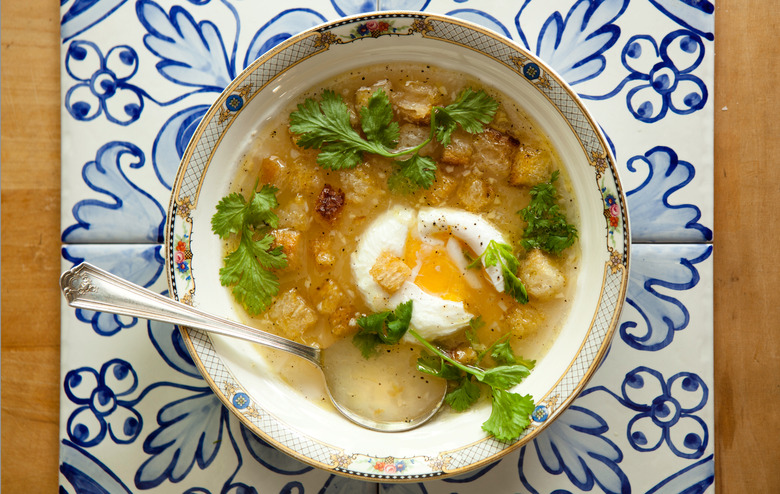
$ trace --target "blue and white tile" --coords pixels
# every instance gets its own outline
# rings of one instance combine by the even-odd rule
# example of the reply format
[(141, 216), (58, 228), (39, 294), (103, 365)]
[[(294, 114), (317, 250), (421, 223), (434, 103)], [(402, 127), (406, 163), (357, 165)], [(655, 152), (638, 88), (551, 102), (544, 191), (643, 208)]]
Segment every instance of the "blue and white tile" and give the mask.
[[(705, 81), (712, 81), (714, 66), (714, 10), (709, 2), (688, 2), (665, 0), (646, 2), (615, 0), (556, 2), (529, 0), (522, 2), (488, 2), (433, 0), (423, 3), (426, 11), (452, 15), (487, 27), (513, 40), (547, 62), (581, 96), (613, 147), (625, 191), (629, 194), (629, 207), (634, 225), (632, 234), (634, 242), (707, 242), (712, 240), (714, 171), (713, 144), (713, 96)], [(683, 217), (685, 228), (677, 225)]]
[[(373, 2), (357, 1), (308, 2), (306, 8), (260, 9), (220, 2), (161, 3), (145, 0), (133, 4), (122, 2), (102, 20), (91, 8), (71, 17), (76, 5), (63, 4), (62, 92), (63, 102), (62, 238), (65, 243), (116, 242), (159, 242), (171, 183), (187, 140), (210, 103), (230, 79), (258, 55), (297, 31), (343, 15), (373, 10)], [(513, 2), (387, 0), (379, 3), (383, 9), (408, 8), (448, 14), (479, 23), (509, 37), (545, 59), (583, 96), (614, 148), (635, 221), (634, 240), (640, 242), (706, 242), (712, 240), (713, 204), (712, 98), (705, 82), (713, 79), (712, 15), (704, 1), (697, 10), (683, 2), (659, 1), (647, 3), (618, 0), (563, 2), (526, 1), (520, 6)], [(680, 218), (686, 218), (686, 228), (676, 227)]]
[[(60, 470), (61, 492), (75, 493), (94, 492), (301, 492), (329, 489), (333, 492), (375, 492), (371, 484), (335, 476), (303, 464), (272, 448), (246, 429), (224, 408), (197, 371), (173, 325), (71, 308), (63, 301), (62, 312)], [(168, 293), (158, 245), (90, 244), (63, 247), (62, 270), (85, 260), (160, 293)]]
[(260, 9), (253, 3), (203, 0), (102, 0), (94, 2), (62, 1), (62, 212), (63, 268), (85, 259), (159, 292), (165, 289), (160, 242), (171, 182), (188, 139), (209, 104), (232, 77), (258, 55), (294, 33), (324, 21), (371, 10), (410, 9), (449, 14), (478, 23), (506, 35), (548, 61), (584, 99), (614, 147), (631, 213), (634, 246), (628, 300), (610, 353), (582, 396), (543, 437), (496, 463), (464, 477), (417, 484), (384, 486), (336, 477), (300, 464), (262, 443), (225, 412), (200, 378), (172, 326), (66, 308), (62, 310), (61, 485), (62, 492), (268, 492), (571, 492), (709, 492), (713, 491), (712, 300), (713, 175), (713, 3), (678, 0), (526, 0), (522, 2), (471, 0), (317, 0)]
[(307, 1), (305, 7), (280, 9), (260, 8), (244, 2), (158, 2), (147, 0), (132, 2), (114, 1), (114, 10), (104, 8), (103, 1), (86, 8), (78, 1), (63, 3), (62, 10), (61, 90), (62, 96), (62, 239), (64, 243), (160, 242), (171, 186), (180, 158), (193, 131), (210, 104), (230, 81), (260, 54), (295, 33), (340, 16), (339, 12), (352, 12), (357, 7), (324, 1)]
[[(628, 300), (611, 350), (583, 393), (565, 413), (533, 442), (492, 465), (460, 477), (417, 484), (380, 486), (382, 492), (436, 493), (517, 492), (522, 488), (530, 492), (703, 492), (712, 488), (714, 473), (712, 366), (712, 310), (703, 300), (712, 300), (712, 246), (700, 244), (635, 245)], [(172, 325), (71, 309), (62, 303), (61, 484), (66, 492), (80, 492), (76, 486), (94, 483), (115, 492), (215, 492), (219, 491), (324, 492), (376, 492), (378, 485), (334, 476), (305, 465), (269, 447), (246, 430), (222, 406), (199, 375)], [(166, 291), (159, 245), (71, 245), (63, 248), (63, 270), (84, 259), (161, 293)]]
[[(498, 494), (519, 492), (540, 493), (710, 492), (714, 491), (714, 408), (712, 388), (712, 309), (701, 302), (712, 297), (712, 246), (697, 244), (674, 245), (635, 245), (629, 294), (634, 310), (624, 310), (617, 334), (608, 355), (583, 392), (565, 412), (533, 442), (496, 463), (464, 476), (420, 484), (416, 487), (383, 485), (382, 493), (456, 493), (489, 492)], [(641, 346), (635, 343), (640, 335), (648, 341), (661, 340), (668, 320), (676, 333), (667, 343)], [(661, 325), (645, 320), (644, 314), (652, 313)]]

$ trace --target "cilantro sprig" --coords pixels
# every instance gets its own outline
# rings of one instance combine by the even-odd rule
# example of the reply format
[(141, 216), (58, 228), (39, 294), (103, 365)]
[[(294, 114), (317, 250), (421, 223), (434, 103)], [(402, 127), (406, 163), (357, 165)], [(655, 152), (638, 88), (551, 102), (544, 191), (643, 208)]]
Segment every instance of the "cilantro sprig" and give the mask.
[(394, 311), (386, 311), (361, 317), (357, 322), (361, 329), (352, 339), (366, 359), (377, 353), (378, 344), (397, 344), (405, 334), (411, 335), (430, 351), (418, 359), (417, 368), (421, 372), (445, 379), (455, 383), (444, 399), (455, 411), (462, 411), (475, 404), (481, 394), (480, 383), (490, 388), (492, 399), (492, 410), (489, 418), (481, 427), (499, 440), (508, 441), (515, 440), (530, 423), (530, 414), (535, 406), (531, 395), (521, 395), (507, 391), (529, 375), (536, 362), (517, 358), (513, 353), (507, 335), (486, 348), (477, 342), (476, 331), (482, 323), (480, 318), (471, 319), (469, 340), (482, 349), (477, 364), (488, 354), (498, 365), (486, 368), (475, 365), (462, 364), (428, 341), (410, 326), (413, 304), (411, 300), (398, 305)]
[(248, 202), (240, 193), (235, 192), (223, 197), (216, 207), (217, 211), (211, 218), (212, 231), (221, 238), (225, 239), (232, 235), (240, 236), (237, 248), (223, 259), (223, 266), (219, 271), (221, 285), (232, 286), (232, 292), (237, 301), (252, 315), (260, 314), (270, 305), (279, 288), (278, 278), (272, 270), (286, 267), (287, 259), (280, 246), (272, 247), (275, 239), (269, 232), (278, 225), (278, 217), (272, 210), (278, 206), (276, 196), (277, 188), (265, 184), (260, 191), (254, 190)]
[(559, 176), (559, 171), (555, 170), (548, 182), (536, 185), (530, 189), (531, 201), (527, 207), (518, 212), (527, 223), (521, 244), (527, 250), (538, 248), (544, 251), (557, 254), (569, 247), (576, 241), (578, 234), (576, 227), (568, 222), (558, 203), (558, 194), (555, 183)]
[(419, 154), (420, 150), (435, 139), (445, 146), (449, 144), (453, 133), (459, 126), (468, 133), (480, 133), (492, 119), (498, 107), (498, 103), (483, 91), (475, 91), (469, 88), (461, 92), (453, 103), (444, 107), (435, 106), (431, 112), (429, 136), (421, 143), (409, 149), (394, 151), (400, 136), (399, 124), (393, 120), (393, 110), (388, 96), (383, 89), (376, 90), (360, 110), (360, 122), (362, 134), (351, 126), (349, 108), (340, 96), (331, 90), (325, 90), (319, 101), (309, 98), (297, 106), (297, 110), (290, 114), (290, 131), (298, 136), (297, 145), (307, 149), (320, 149), (316, 162), (325, 169), (339, 170), (353, 168), (362, 162), (364, 153), (370, 153), (396, 160), (397, 167), (395, 173), (388, 180), (391, 189), (403, 192), (411, 192), (419, 188), (428, 189), (434, 181), (437, 168), (434, 159)]
[(486, 267), (499, 266), (503, 277), (505, 292), (512, 296), (519, 303), (528, 303), (528, 295), (525, 287), (516, 274), (519, 266), (519, 262), (512, 252), (512, 248), (510, 245), (497, 242), (491, 239), (488, 244), (483, 253), (472, 261), (467, 267), (472, 268), (478, 267), (480, 263)]
[[(482, 426), (483, 430), (491, 434), (497, 439), (503, 441), (514, 441), (530, 423), (530, 415), (534, 408), (534, 402), (531, 396), (514, 393), (509, 390), (529, 375), (536, 362), (516, 358), (506, 337), (487, 349), (498, 365), (494, 367), (483, 368), (477, 365), (465, 365), (452, 358), (438, 347), (430, 343), (413, 329), (408, 332), (432, 353), (418, 359), (418, 370), (439, 377), (454, 381), (455, 385), (445, 397), (445, 401), (456, 411), (462, 411), (475, 404), (481, 394), (480, 383), (488, 386), (491, 392), (492, 408), (490, 417)], [(483, 359), (479, 356), (478, 363)]]

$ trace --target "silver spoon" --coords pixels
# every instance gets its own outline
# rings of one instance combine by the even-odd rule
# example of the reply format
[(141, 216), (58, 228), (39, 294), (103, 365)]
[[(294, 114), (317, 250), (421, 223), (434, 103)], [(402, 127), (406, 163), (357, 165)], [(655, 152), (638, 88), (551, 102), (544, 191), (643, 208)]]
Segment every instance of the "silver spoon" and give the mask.
[(446, 391), (446, 380), (420, 374), (410, 362), (392, 354), (407, 351), (390, 346), (391, 353), (381, 352), (383, 374), (391, 378), (385, 383), (371, 383), (374, 392), (381, 389), (398, 394), (405, 389), (421, 387), (423, 392), (413, 392), (413, 396), (397, 397), (391, 412), (376, 409), (375, 399), (365, 397), (365, 388), (360, 389), (359, 374), (346, 366), (332, 363), (333, 347), (341, 344), (340, 358), (343, 362), (345, 349), (346, 358), (359, 365), (362, 358), (349, 340), (324, 349), (307, 346), (267, 332), (219, 317), (178, 302), (111, 274), (88, 263), (82, 263), (61, 274), (60, 286), (66, 299), (71, 307), (98, 311), (159, 321), (241, 339), (293, 354), (312, 363), (322, 372), (330, 399), (341, 413), (356, 424), (372, 430), (387, 432), (399, 432), (414, 428), (431, 419), (442, 405)]

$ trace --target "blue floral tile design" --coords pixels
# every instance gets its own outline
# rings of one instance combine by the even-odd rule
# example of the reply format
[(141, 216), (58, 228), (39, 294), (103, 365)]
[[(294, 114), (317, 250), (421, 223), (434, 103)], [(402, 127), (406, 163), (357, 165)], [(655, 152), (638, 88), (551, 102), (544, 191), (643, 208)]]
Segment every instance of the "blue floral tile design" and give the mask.
[[(93, 484), (114, 492), (253, 492), (277, 485), (271, 492), (295, 492), (296, 488), (324, 492), (452, 493), (493, 492), (659, 492), (704, 492), (712, 486), (714, 473), (713, 450), (712, 341), (700, 336), (712, 330), (711, 311), (697, 302), (712, 295), (712, 247), (705, 244), (651, 245), (634, 245), (637, 271), (653, 273), (656, 284), (630, 290), (636, 310), (624, 311), (620, 326), (639, 327), (642, 313), (653, 312), (658, 294), (671, 307), (688, 313), (687, 326), (662, 348), (637, 347), (630, 338), (616, 338), (604, 363), (575, 403), (533, 442), (493, 464), (459, 477), (416, 484), (381, 485), (333, 476), (287, 457), (249, 432), (227, 412), (198, 374), (173, 325), (144, 321), (126, 321), (122, 331), (102, 335), (63, 304), (63, 374), (61, 406), (61, 483), (66, 492), (80, 492), (76, 486)], [(160, 276), (148, 281), (159, 265), (159, 245), (72, 245), (63, 248), (63, 270), (84, 259), (121, 275), (129, 262), (140, 275), (133, 280), (165, 294), (166, 284)], [(686, 283), (678, 283), (680, 269), (697, 273)], [(539, 422), (546, 419), (543, 409), (533, 417)], [(656, 463), (651, 472), (645, 467), (650, 458)], [(644, 297), (641, 290), (663, 292)], [(233, 400), (250, 399), (237, 393)]]
[[(633, 232), (632, 265), (627, 300), (613, 344), (602, 366), (574, 404), (536, 440), (499, 461), (459, 477), (411, 484), (376, 484), (335, 476), (290, 459), (249, 432), (223, 408), (200, 376), (173, 325), (68, 308), (62, 309), (60, 492), (182, 492), (195, 493), (308, 492), (469, 493), (714, 492), (714, 453), (712, 351), (713, 161), (712, 153), (714, 14), (713, 1), (657, 0), (524, 0), (519, 2), (475, 0), (317, 0), (276, 6), (231, 0), (66, 0), (61, 2), (62, 224), (62, 269), (86, 260), (160, 293), (167, 293), (161, 242), (170, 190), (182, 153), (198, 122), (225, 85), (259, 55), (301, 30), (341, 17), (370, 11), (405, 9), (447, 14), (491, 28), (545, 59), (582, 96), (612, 145), (628, 200)], [(540, 404), (533, 419), (546, 420), (545, 404)], [(247, 398), (238, 393), (232, 399), (239, 408)]]

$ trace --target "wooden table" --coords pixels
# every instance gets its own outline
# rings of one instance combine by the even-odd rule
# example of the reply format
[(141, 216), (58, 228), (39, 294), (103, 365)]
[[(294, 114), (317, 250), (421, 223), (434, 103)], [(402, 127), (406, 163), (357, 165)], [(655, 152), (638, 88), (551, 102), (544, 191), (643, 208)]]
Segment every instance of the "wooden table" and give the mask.
[[(780, 99), (773, 62), (780, 60), (780, 52), (773, 29), (780, 21), (780, 4), (757, 0), (718, 0), (716, 6), (715, 155), (715, 245), (714, 264), (716, 493), (775, 493), (780, 480), (780, 278), (776, 252), (780, 236), (777, 207), (780, 202), (780, 125), (776, 122)], [(2, 0), (0, 68), (2, 95), (2, 384), (2, 490), (6, 492), (56, 492), (58, 483), (60, 297), (57, 282), (60, 271), (60, 169), (59, 4), (41, 0)]]

